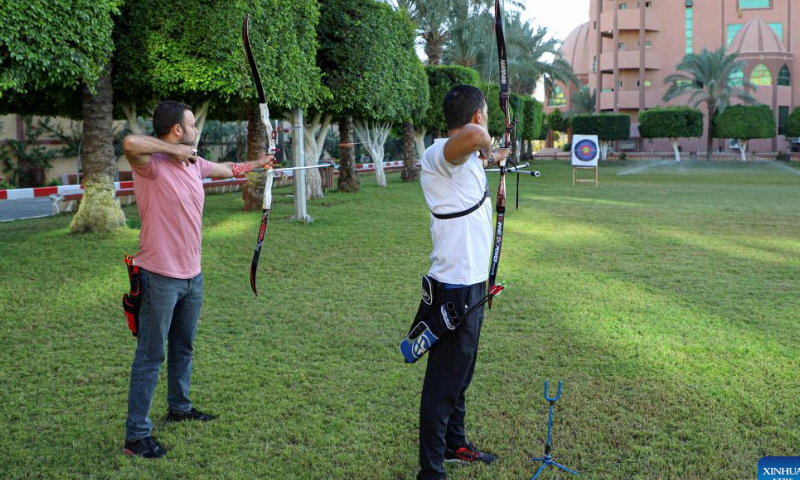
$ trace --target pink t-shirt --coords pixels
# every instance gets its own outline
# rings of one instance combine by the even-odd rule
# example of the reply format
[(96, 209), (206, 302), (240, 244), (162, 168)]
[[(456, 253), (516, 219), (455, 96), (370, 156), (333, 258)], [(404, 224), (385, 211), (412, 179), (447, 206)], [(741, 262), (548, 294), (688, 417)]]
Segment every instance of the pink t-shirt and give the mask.
[(171, 161), (167, 155), (157, 153), (150, 156), (150, 161), (144, 166), (132, 166), (135, 196), (141, 221), (140, 244), (136, 259), (137, 265), (151, 272), (178, 279), (189, 279), (199, 274), (201, 270), (202, 216), (204, 202), (204, 191), (202, 181), (212, 170), (214, 164), (199, 157), (197, 162), (187, 167)]

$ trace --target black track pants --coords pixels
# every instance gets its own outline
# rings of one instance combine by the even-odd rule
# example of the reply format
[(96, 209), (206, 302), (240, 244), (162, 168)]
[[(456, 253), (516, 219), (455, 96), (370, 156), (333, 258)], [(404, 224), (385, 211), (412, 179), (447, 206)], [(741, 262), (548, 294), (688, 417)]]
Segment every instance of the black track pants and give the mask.
[[(455, 449), (465, 446), (467, 442), (464, 425), (465, 413), (465, 393), (472, 379), (476, 361), (480, 332), (484, 316), (484, 308), (480, 307), (455, 330), (444, 335), (434, 346), (429, 353), (420, 406), (420, 444), (419, 457), (421, 470), (417, 480), (439, 480), (444, 474), (444, 456), (446, 448)], [(466, 305), (472, 306), (485, 296), (486, 284), (482, 282), (460, 290)]]

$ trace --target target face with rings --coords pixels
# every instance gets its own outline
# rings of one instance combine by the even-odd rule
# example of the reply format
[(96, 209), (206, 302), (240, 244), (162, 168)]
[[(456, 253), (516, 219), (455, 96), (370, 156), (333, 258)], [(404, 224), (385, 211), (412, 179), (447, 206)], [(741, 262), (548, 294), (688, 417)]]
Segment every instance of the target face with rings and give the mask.
[(598, 149), (597, 144), (591, 140), (581, 140), (575, 145), (574, 150), (575, 157), (579, 160), (585, 162), (589, 162), (593, 161), (596, 157)]

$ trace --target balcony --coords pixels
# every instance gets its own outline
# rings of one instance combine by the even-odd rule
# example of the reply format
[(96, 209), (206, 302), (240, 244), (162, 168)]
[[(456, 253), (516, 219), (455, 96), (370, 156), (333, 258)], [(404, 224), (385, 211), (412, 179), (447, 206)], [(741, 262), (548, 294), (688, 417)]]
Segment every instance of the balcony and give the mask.
[[(618, 104), (618, 108), (623, 110), (630, 109), (639, 109), (639, 89), (635, 90), (623, 90), (619, 92)], [(651, 87), (646, 89), (645, 94), (645, 108), (651, 108), (657, 106), (661, 103), (661, 99), (663, 92), (658, 88)], [(614, 92), (603, 92), (600, 94), (601, 110), (614, 110)]]
[[(630, 9), (618, 10), (618, 27), (620, 31), (629, 31), (631, 30), (638, 31), (640, 24), (640, 8), (628, 8)], [(614, 24), (614, 16), (615, 10), (610, 9), (603, 12), (601, 15), (599, 28), (604, 36), (608, 37), (612, 36)], [(660, 21), (651, 9), (647, 9), (645, 16), (645, 31), (660, 31)]]
[[(639, 49), (628, 49), (619, 51), (618, 66), (619, 70), (633, 69), (638, 70), (640, 66), (640, 53)], [(600, 55), (602, 73), (613, 73), (614, 61), (614, 52), (607, 52)], [(645, 69), (650, 70), (655, 70), (659, 69), (659, 60), (651, 49), (645, 49)]]

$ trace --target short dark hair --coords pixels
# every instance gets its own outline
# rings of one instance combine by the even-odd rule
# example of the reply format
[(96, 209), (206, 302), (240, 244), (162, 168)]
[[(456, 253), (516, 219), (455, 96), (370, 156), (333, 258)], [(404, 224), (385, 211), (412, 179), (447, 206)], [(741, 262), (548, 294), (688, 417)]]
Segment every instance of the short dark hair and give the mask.
[(168, 100), (160, 103), (156, 108), (153, 115), (153, 127), (156, 134), (159, 138), (166, 136), (174, 125), (178, 124), (182, 124), (186, 110), (192, 111), (191, 107), (184, 103)]
[(480, 110), (487, 104), (486, 99), (481, 90), (475, 87), (467, 85), (460, 85), (451, 89), (445, 96), (443, 104), (445, 118), (448, 130), (460, 128), (469, 123), (475, 111)]

